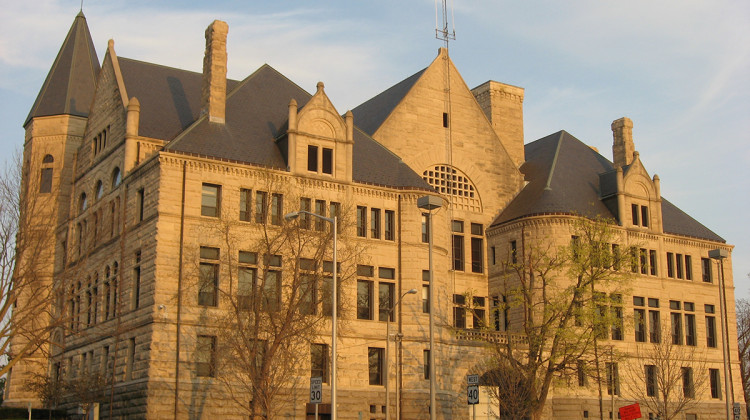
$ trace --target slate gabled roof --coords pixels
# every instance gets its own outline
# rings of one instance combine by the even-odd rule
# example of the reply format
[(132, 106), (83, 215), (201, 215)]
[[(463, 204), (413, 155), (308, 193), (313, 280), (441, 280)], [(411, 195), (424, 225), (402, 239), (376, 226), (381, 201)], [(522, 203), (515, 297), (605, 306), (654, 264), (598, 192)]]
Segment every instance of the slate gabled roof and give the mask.
[[(201, 106), (201, 96), (202, 74), (121, 57), (117, 57), (128, 96), (137, 98), (141, 108), (139, 127), (139, 134), (146, 137), (166, 140), (170, 140), (189, 126), (199, 117)], [(237, 85), (238, 81), (227, 79), (227, 89), (229, 90)]]
[[(576, 214), (588, 217), (616, 217), (600, 198), (612, 194), (612, 175), (615, 169), (610, 161), (565, 131), (561, 131), (525, 145), (526, 162), (519, 168), (528, 182), (526, 186), (494, 221), (492, 225), (499, 225), (522, 217), (547, 214)], [(662, 215), (664, 232), (679, 235), (724, 242), (725, 240), (682, 211), (667, 200), (662, 197)]]
[(35, 117), (58, 115), (72, 115), (84, 117), (88, 116), (95, 89), (97, 76), (100, 70), (100, 66), (85, 17), (81, 11), (76, 17), (65, 39), (38, 95), (24, 123), (24, 127)]
[(425, 68), (389, 88), (372, 98), (356, 107), (352, 111), (356, 125), (369, 135), (372, 136), (419, 79), (426, 69)]

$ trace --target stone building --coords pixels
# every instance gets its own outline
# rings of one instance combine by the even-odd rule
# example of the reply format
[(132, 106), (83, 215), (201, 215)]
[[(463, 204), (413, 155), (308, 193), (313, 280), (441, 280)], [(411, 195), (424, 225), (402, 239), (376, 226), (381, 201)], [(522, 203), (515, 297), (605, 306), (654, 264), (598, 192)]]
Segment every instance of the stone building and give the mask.
[[(100, 409), (116, 418), (246, 418), (245, 409), (230, 398), (213, 365), (219, 327), (205, 319), (229, 311), (229, 302), (218, 295), (242, 288), (238, 264), (259, 279), (278, 272), (280, 289), (299, 266), (284, 254), (277, 261), (252, 246), (260, 235), (286, 227), (285, 214), (299, 210), (353, 221), (341, 228), (340, 241), (363, 250), (356, 258), (341, 261), (341, 270), (357, 274), (341, 284), (342, 327), (338, 341), (338, 410), (340, 418), (385, 418), (384, 375), (387, 319), (393, 319), (390, 369), (390, 411), (406, 419), (429, 418), (428, 354), (432, 349), (436, 360), (438, 418), (468, 418), (464, 379), (487, 354), (478, 334), (503, 334), (512, 322), (499, 322), (497, 279), (502, 258), (523, 250), (523, 237), (546, 235), (562, 245), (570, 240), (571, 220), (583, 216), (614, 217), (626, 243), (642, 245), (650, 259), (623, 301), (624, 314), (662, 311), (665, 325), (671, 312), (693, 317), (686, 335), (707, 352), (711, 369), (722, 369), (717, 327), (708, 332), (705, 320), (715, 320), (719, 306), (718, 270), (708, 257), (709, 249), (731, 250), (724, 240), (661, 197), (658, 176), (649, 176), (635, 151), (629, 119), (614, 121), (614, 164), (564, 131), (523, 145), (523, 89), (491, 80), (470, 90), (443, 48), (430, 65), (341, 116), (320, 82), (312, 95), (266, 64), (241, 81), (226, 79), (228, 25), (217, 20), (206, 29), (206, 52), (202, 74), (119, 57), (111, 40), (100, 65), (83, 14), (77, 15), (24, 126), (24, 186), (29, 195), (49, 203), (51, 213), (38, 223), (53, 224), (54, 255), (38, 259), (51, 287), (60, 291), (52, 312), (66, 320), (51, 337), (49, 358), (39, 355), (17, 364), (8, 379), (6, 405), (40, 404), (24, 385), (36, 373), (82, 380), (93, 371), (111, 379)], [(312, 413), (306, 387), (313, 372), (324, 376), (323, 401), (330, 401), (329, 360), (315, 361), (312, 349), (303, 364), (287, 373), (303, 386), (283, 392), (285, 417), (304, 418)], [(592, 387), (557, 384), (545, 412), (548, 418), (583, 418), (598, 415), (598, 400)], [(725, 262), (730, 342), (736, 343), (731, 256)], [(700, 395), (699, 418), (709, 418), (723, 408), (722, 396)], [(439, 195), (445, 202), (429, 222), (416, 200), (427, 194)], [(625, 352), (642, 338), (631, 323), (611, 344)], [(735, 401), (742, 401), (736, 345), (731, 354)], [(325, 326), (313, 344), (327, 355), (331, 342)], [(428, 348), (429, 310), (436, 318), (436, 349)], [(428, 233), (434, 235), (434, 277), (429, 277)], [(217, 233), (227, 225), (238, 239), (230, 248)], [(76, 401), (68, 399), (62, 406), (74, 410)], [(387, 310), (403, 296), (392, 317)], [(211, 282), (204, 283), (205, 268), (210, 267)], [(402, 295), (415, 288), (418, 296)]]

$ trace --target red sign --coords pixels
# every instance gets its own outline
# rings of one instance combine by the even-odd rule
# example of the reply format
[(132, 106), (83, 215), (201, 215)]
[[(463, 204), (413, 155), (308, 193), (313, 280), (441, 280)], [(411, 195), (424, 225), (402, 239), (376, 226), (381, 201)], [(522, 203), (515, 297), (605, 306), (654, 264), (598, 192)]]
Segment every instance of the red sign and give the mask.
[(639, 404), (637, 403), (631, 405), (620, 407), (619, 410), (621, 420), (630, 420), (639, 419), (642, 417)]

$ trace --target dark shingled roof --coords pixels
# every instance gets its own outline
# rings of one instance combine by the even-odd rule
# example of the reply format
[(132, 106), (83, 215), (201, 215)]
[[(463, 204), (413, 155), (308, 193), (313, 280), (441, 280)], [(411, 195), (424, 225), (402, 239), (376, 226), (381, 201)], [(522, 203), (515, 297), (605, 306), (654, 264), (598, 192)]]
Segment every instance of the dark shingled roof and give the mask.
[[(526, 162), (520, 168), (528, 184), (495, 220), (492, 225), (499, 225), (522, 217), (546, 214), (577, 214), (589, 217), (616, 217), (600, 198), (612, 194), (615, 169), (610, 161), (565, 131), (561, 131), (525, 145)], [(669, 202), (662, 198), (662, 213), (664, 233), (688, 236), (720, 242), (726, 241)], [(605, 191), (599, 190), (601, 185)]]
[(352, 111), (356, 125), (366, 133), (372, 136), (400, 102), (424, 72), (425, 68), (396, 84), (372, 98), (356, 107)]
[[(288, 121), (288, 108), (290, 100), (294, 97), (300, 109), (312, 98), (310, 94), (268, 65), (264, 65), (230, 90), (229, 84), (224, 124), (210, 123), (207, 118), (201, 118), (166, 146), (168, 150), (282, 169), (286, 168), (285, 158), (276, 141), (284, 136)], [(396, 156), (361, 130), (355, 128), (353, 154), (353, 180), (362, 183), (405, 188), (432, 189), (427, 183)], [(174, 125), (183, 119), (177, 117), (180, 111), (195, 116), (200, 110), (200, 74), (194, 74), (198, 81), (192, 80), (189, 72), (150, 65), (160, 71), (167, 71), (172, 73), (159, 76), (159, 90), (148, 93), (159, 98), (160, 92), (169, 91), (174, 99), (163, 104), (159, 112), (170, 114), (163, 117)], [(179, 79), (181, 89), (174, 89), (176, 82), (164, 83), (171, 78)], [(182, 89), (193, 92), (198, 96), (188, 98)], [(147, 113), (141, 100), (141, 121)], [(139, 87), (145, 92), (157, 86)], [(127, 93), (131, 94), (130, 82)], [(155, 124), (160, 119), (154, 118)]]
[[(118, 61), (127, 93), (130, 98), (137, 97), (141, 108), (139, 127), (139, 134), (143, 136), (165, 140), (170, 140), (189, 126), (198, 118), (201, 108), (201, 96), (202, 74), (130, 59), (118, 56)], [(238, 81), (227, 79), (227, 90), (237, 87)]]
[(24, 123), (24, 127), (35, 117), (66, 114), (84, 117), (88, 116), (95, 89), (96, 81), (100, 68), (98, 59), (86, 21), (85, 17), (81, 11), (76, 17), (64, 41), (41, 89)]

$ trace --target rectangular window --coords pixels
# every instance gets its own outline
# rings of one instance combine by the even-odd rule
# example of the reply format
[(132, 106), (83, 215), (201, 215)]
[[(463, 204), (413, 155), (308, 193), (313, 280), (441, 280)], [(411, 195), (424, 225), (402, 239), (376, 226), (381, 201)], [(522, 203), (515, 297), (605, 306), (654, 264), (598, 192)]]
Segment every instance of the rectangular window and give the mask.
[(623, 340), (623, 311), (621, 307), (617, 306), (612, 306), (610, 309), (612, 318), (612, 322), (611, 331), (612, 340)]
[(448, 128), (448, 113), (443, 112), (445, 113), (442, 114), (443, 118), (442, 117), (443, 126), (444, 128)]
[(422, 222), (421, 227), (421, 238), (423, 243), (428, 243), (429, 241), (429, 227), (430, 215), (426, 214), (423, 213), (421, 217)]
[(263, 299), (262, 303), (265, 309), (272, 312), (279, 310), (281, 303), (281, 272), (275, 270), (267, 269), (263, 286), (262, 287)]
[(517, 254), (517, 243), (515, 240), (511, 241), (510, 242), (510, 259), (511, 263), (516, 264), (518, 263)]
[(392, 210), (385, 210), (384, 217), (385, 215), (384, 224), (384, 239), (392, 241), (395, 240), (395, 212)]
[(314, 172), (318, 172), (318, 147), (314, 145), (308, 145), (308, 149), (307, 160), (308, 171)]
[(718, 369), (709, 369), (710, 387), (711, 397), (715, 399), (721, 399), (720, 373)]
[(641, 214), (641, 224), (644, 228), (649, 226), (649, 218), (648, 207), (646, 206), (640, 206)]
[(252, 205), (252, 191), (248, 189), (240, 189), (239, 220), (248, 222), (251, 221)]
[(357, 280), (357, 318), (360, 319), (370, 320), (373, 318), (372, 313), (372, 281), (364, 280)]
[(325, 344), (319, 344), (313, 343), (310, 348), (311, 358), (311, 368), (310, 377), (321, 377), (323, 383), (328, 383), (328, 361), (329, 357), (328, 346)]
[(267, 200), (267, 193), (262, 191), (256, 191), (255, 212), (255, 222), (257, 223), (266, 224), (268, 203)]
[(685, 279), (689, 280), (693, 280), (692, 273), (692, 259), (690, 255), (686, 255), (684, 256), (685, 260)]
[(582, 387), (586, 386), (586, 375), (585, 364), (586, 362), (582, 360), (578, 360), (576, 364), (576, 368), (578, 387)]
[(454, 327), (459, 328), (466, 328), (466, 312), (464, 307), (466, 303), (464, 295), (460, 294), (454, 294), (453, 297), (454, 309)]
[(634, 309), (635, 342), (646, 342), (646, 328), (645, 309)]
[(214, 336), (200, 335), (197, 338), (197, 342), (195, 359), (196, 363), (196, 375), (200, 377), (213, 377), (215, 373), (215, 353), (216, 337)]
[(135, 337), (131, 337), (128, 341), (127, 352), (127, 362), (125, 372), (125, 380), (129, 380), (133, 378), (133, 372), (135, 360)]
[(52, 188), (53, 168), (41, 168), (41, 176), (39, 189), (39, 193), (50, 193)]
[[(326, 202), (323, 200), (315, 200), (315, 214), (325, 217), (326, 215)], [(324, 231), (327, 222), (320, 218), (315, 218), (315, 223), (314, 221), (316, 231)]]
[(682, 315), (679, 313), (674, 313), (674, 312), (670, 314), (671, 316), (671, 326), (672, 344), (677, 345), (683, 345), (683, 340), (682, 331), (683, 333), (682, 324)]
[(474, 296), (473, 299), (472, 316), (473, 314), (473, 329), (480, 329), (485, 326), (486, 321), (485, 320), (486, 311), (485, 308), (485, 297), (480, 297)]
[(638, 205), (634, 204), (631, 204), (632, 221), (633, 225), (638, 226), (640, 225), (639, 220), (639, 210)]
[(141, 251), (137, 251), (135, 254), (135, 266), (133, 270), (133, 285), (134, 283), (133, 296), (132, 307), (134, 310), (139, 308), (140, 298), (141, 276), (141, 265), (140, 267), (141, 259)]
[(645, 365), (646, 389), (647, 396), (651, 397), (656, 396), (657, 388), (656, 366), (652, 365)]
[(477, 273), (483, 273), (483, 261), (484, 257), (483, 250), (483, 236), (483, 227), (481, 224), (471, 223), (471, 234), (476, 236), (472, 236), (471, 241), (472, 272)]
[(651, 343), (660, 343), (660, 315), (659, 311), (649, 310), (649, 335)]
[[(142, 188), (137, 191), (137, 212), (138, 222), (143, 221), (144, 217), (145, 196), (145, 192), (143, 188)], [(95, 236), (97, 233), (97, 229), (95, 226)]]
[(667, 276), (671, 278), (675, 278), (674, 265), (674, 254), (668, 251), (667, 256)]
[(676, 254), (676, 277), (681, 279), (684, 278), (683, 273), (683, 262), (684, 262), (682, 254)]
[(702, 274), (703, 283), (704, 282), (711, 283), (712, 281), (712, 271), (711, 262), (709, 258), (701, 258)]
[(454, 220), (452, 223), (452, 229), (454, 233), (452, 237), (452, 249), (453, 265), (453, 269), (457, 271), (464, 271), (464, 236), (458, 233), (463, 233), (463, 222)]
[(367, 231), (367, 208), (363, 206), (357, 206), (357, 236), (362, 237), (366, 237)]
[(423, 377), (426, 381), (430, 379), (430, 350), (423, 350), (423, 359), (424, 373)]
[[(310, 229), (311, 223), (311, 215), (303, 213), (299, 213), (299, 224), (300, 228), (305, 229)], [(300, 211), (311, 212), (311, 198), (300, 198)]]
[(368, 360), (369, 382), (370, 385), (383, 385), (383, 360), (384, 348), (374, 348), (370, 347), (368, 350)]
[(607, 375), (607, 394), (610, 395), (620, 395), (619, 382), (619, 378), (618, 363), (611, 363), (607, 362), (605, 366), (606, 371)]
[(717, 347), (716, 324), (714, 316), (706, 316), (706, 332), (707, 346), (713, 348)]
[(644, 249), (640, 249), (640, 255), (639, 259), (640, 265), (640, 273), (643, 274), (648, 274), (648, 250)]
[(257, 254), (239, 250), (238, 267), (237, 305), (238, 309), (244, 310), (251, 309), (254, 304), (254, 298), (257, 285), (257, 268), (250, 265), (257, 265)]
[(299, 289), (299, 310), (302, 315), (313, 315), (317, 313), (316, 307), (317, 297), (317, 291), (315, 275), (310, 273), (302, 273), (300, 276), (301, 283)]
[(686, 345), (693, 346), (697, 346), (696, 324), (695, 319), (695, 315), (691, 314), (685, 314), (685, 341)]
[(687, 398), (695, 398), (694, 385), (693, 375), (692, 368), (688, 367), (682, 367), (681, 370), (682, 376), (683, 392), (683, 396)]
[[(337, 226), (337, 233), (340, 233), (340, 229), (341, 229), (339, 222), (340, 222), (341, 212), (341, 204), (336, 202), (331, 202), (329, 205), (329, 218), (333, 219), (336, 218)], [(333, 226), (331, 225), (330, 229), (333, 229)]]
[(322, 173), (329, 174), (333, 174), (333, 149), (327, 148), (322, 148)]
[(219, 217), (220, 213), (221, 186), (217, 185), (204, 183), (202, 186), (201, 211), (201, 216), (215, 217)]
[(274, 193), (276, 194), (272, 194), (271, 201), (271, 224), (279, 226), (282, 224), (283, 216), (283, 195)]
[(218, 283), (219, 267), (218, 261), (219, 259), (219, 248), (200, 247), (200, 252), (201, 262), (199, 263), (200, 273), (199, 285), (198, 304), (202, 306), (217, 306)]
[(394, 302), (394, 289), (395, 287), (393, 283), (380, 282), (378, 286), (379, 294), (379, 321), (387, 321), (389, 317), (391, 322), (394, 321), (394, 314), (392, 310), (392, 306)]
[(380, 221), (381, 223), (380, 216), (381, 216), (380, 209), (372, 208), (370, 211), (371, 216), (370, 221), (370, 237), (374, 239), (380, 239)]

